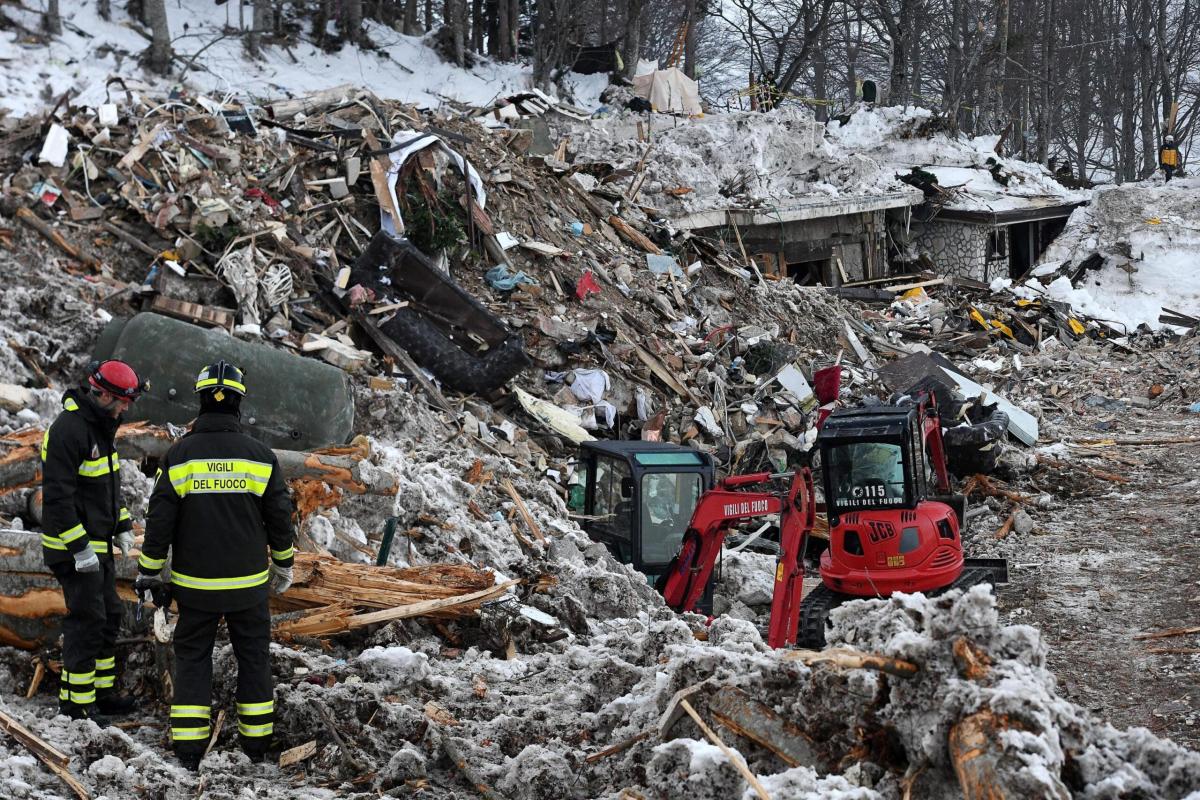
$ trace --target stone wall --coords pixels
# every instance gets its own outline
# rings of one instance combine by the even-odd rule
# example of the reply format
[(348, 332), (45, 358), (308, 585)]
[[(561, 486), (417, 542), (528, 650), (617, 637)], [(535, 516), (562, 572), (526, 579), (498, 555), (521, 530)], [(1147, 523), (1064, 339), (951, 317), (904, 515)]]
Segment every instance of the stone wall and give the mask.
[[(919, 222), (914, 220), (911, 224), (911, 244), (924, 256), (928, 258), (935, 271), (942, 275), (950, 275), (987, 282), (999, 277), (1008, 277), (1009, 271), (1007, 228), (1003, 226), (994, 226), (936, 219), (929, 222)], [(1002, 237), (1003, 255), (989, 258), (990, 242), (993, 232)]]

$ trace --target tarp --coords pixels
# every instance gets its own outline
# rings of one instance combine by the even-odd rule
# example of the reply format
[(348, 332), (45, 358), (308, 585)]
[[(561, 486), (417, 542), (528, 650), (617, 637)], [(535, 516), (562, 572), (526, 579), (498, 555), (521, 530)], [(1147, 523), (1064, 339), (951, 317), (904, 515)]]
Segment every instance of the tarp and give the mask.
[(656, 112), (677, 114), (698, 115), (702, 113), (697, 84), (676, 67), (672, 67), (642, 75), (638, 75), (633, 78), (633, 93), (648, 100)]
[[(422, 149), (433, 146), (439, 147), (468, 179), (473, 190), (474, 198), (480, 207), (484, 209), (486, 202), (486, 194), (482, 180), (472, 165), (460, 154), (451, 148), (440, 138), (433, 134), (404, 130), (399, 130), (394, 135), (392, 140), (394, 148), (389, 154), (391, 162), (387, 177), (388, 188), (394, 208), (399, 209), (401, 205), (395, 191), (399, 173), (410, 156)], [(389, 213), (381, 208), (381, 228), (392, 234), (404, 235), (403, 220), (392, 220)]]

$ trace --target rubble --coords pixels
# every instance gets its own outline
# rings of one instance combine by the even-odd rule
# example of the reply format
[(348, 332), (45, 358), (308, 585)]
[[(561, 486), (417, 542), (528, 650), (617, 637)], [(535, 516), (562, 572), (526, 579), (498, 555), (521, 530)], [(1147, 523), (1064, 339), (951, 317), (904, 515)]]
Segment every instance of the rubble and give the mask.
[[(546, 155), (527, 156), (513, 130), (340, 90), (251, 109), (255, 133), (221, 128), (229, 107), (185, 93), (167, 106), (138, 102), (60, 112), (78, 167), (25, 164), (9, 179), (5, 215), (40, 223), (13, 231), (0, 274), (13, 288), (0, 298), (0, 379), (18, 389), (0, 410), (0, 515), (26, 526), (39, 434), (109, 318), (170, 299), (214, 336), (336, 364), (354, 395), (353, 446), (280, 456), (301, 511), (297, 585), (277, 610), (276, 676), (280, 765), (252, 766), (233, 751), (227, 730), (201, 767), (205, 791), (269, 798), (426, 790), (433, 796), (616, 797), (624, 791), (666, 796), (951, 797), (986, 780), (1016, 796), (1100, 796), (1107, 791), (1180, 798), (1200, 784), (1196, 754), (1138, 727), (1122, 732), (1100, 722), (1110, 705), (1065, 697), (1048, 666), (1071, 673), (1070, 654), (1019, 621), (1069, 606), (1069, 592), (1038, 583), (1065, 555), (1044, 548), (1092, 527), (1087, 504), (1113, 511), (1131, 481), (1145, 482), (1154, 464), (1129, 452), (1189, 438), (1170, 427), (1200, 381), (1194, 357), (1163, 335), (1116, 337), (1106, 325), (1043, 295), (918, 271), (833, 291), (760, 276), (736, 245), (672, 229), (660, 183), (644, 143), (628, 150), (629, 168), (598, 169), (574, 139)], [(963, 537), (970, 555), (1011, 558), (1018, 600), (976, 592), (851, 603), (837, 612), (836, 643), (853, 648), (852, 661), (770, 652), (761, 639), (775, 561), (768, 536), (725, 558), (714, 623), (669, 612), (645, 578), (584, 535), (569, 510), (579, 442), (631, 437), (682, 444), (710, 454), (724, 473), (807, 465), (817, 422), (837, 403), (882, 402), (919, 384), (909, 361), (936, 361), (945, 425), (1003, 423), (1008, 436), (988, 434), (984, 475), (958, 474), (972, 497)], [(144, 790), (193, 797), (198, 783), (163, 756), (153, 711), (125, 731), (55, 718), (46, 688), (8, 704), (12, 716), (69, 757), (88, 789), (117, 796)], [(7, 740), (0, 742), (0, 784), (33, 795), (62, 789)], [(121, 649), (128, 680), (157, 698), (163, 691), (151, 648), (133, 641)], [(4, 650), (0, 690), (24, 694), (36, 669), (25, 651)], [(153, 458), (178, 431), (126, 426), (125, 441), (149, 441), (127, 459)], [(385, 151), (403, 129), (437, 140), (403, 158)], [(232, 653), (218, 652), (215, 705), (231, 699)], [(40, 148), (40, 125), (27, 121), (8, 134), (10, 148)], [(963, 744), (986, 749), (988, 771), (966, 774)], [(144, 498), (149, 478), (130, 468), (126, 491)], [(403, 242), (379, 233), (384, 212), (408, 237)], [(424, 349), (414, 326), (439, 334), (442, 349)], [(1086, 403), (1090, 394), (1120, 400), (1120, 411)], [(657, 723), (670, 708), (683, 712), (663, 734)], [(104, 114), (107, 145), (80, 148), (97, 135)], [(1180, 714), (1171, 736), (1188, 736)]]

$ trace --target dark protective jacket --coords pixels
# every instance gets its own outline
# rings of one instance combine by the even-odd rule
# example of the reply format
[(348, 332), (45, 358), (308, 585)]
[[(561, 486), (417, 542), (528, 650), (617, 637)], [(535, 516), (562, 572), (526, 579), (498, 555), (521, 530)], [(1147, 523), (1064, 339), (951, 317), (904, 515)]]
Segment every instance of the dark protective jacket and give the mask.
[(130, 516), (121, 499), (120, 464), (114, 441), (120, 421), (105, 414), (86, 389), (70, 389), (62, 395), (63, 410), (44, 434), (41, 449), (43, 468), (43, 556), (48, 565), (69, 561), (90, 542), (99, 557), (111, 557), (113, 535), (132, 529)]
[(171, 581), (179, 604), (216, 612), (243, 610), (267, 599), (268, 555), (278, 566), (291, 567), (293, 560), (292, 506), (281, 470), (270, 448), (242, 433), (236, 416), (223, 413), (202, 413), (191, 430), (164, 455), (149, 502), (144, 543), (139, 561), (139, 572), (150, 575), (161, 571), (171, 550)]

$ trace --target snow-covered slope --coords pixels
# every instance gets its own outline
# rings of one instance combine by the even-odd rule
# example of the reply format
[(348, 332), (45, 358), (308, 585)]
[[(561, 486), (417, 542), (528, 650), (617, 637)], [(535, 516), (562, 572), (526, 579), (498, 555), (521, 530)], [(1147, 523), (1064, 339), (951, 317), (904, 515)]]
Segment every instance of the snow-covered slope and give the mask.
[[(174, 0), (166, 5), (174, 49), (181, 59), (174, 64), (176, 75), (195, 53), (203, 52), (183, 80), (198, 90), (219, 94), (234, 93), (254, 98), (275, 97), (298, 94), (349, 83), (369, 88), (380, 96), (433, 107), (448, 99), (484, 106), (496, 97), (529, 87), (529, 67), (483, 61), (469, 71), (446, 63), (419, 38), (407, 37), (386, 26), (367, 22), (367, 31), (378, 50), (362, 50), (348, 45), (335, 53), (325, 53), (308, 41), (307, 30), (290, 52), (280, 47), (264, 46), (261, 60), (246, 59), (242, 36), (218, 37), (239, 27), (237, 3), (214, 4), (211, 0)], [(113, 3), (112, 22), (98, 16), (95, 0), (73, 0), (61, 4), (65, 31), (48, 46), (28, 43), (19, 32), (0, 32), (0, 107), (20, 115), (36, 112), (67, 91), (79, 104), (92, 105), (105, 100), (105, 84), (111, 74), (169, 84), (180, 80), (153, 79), (138, 65), (138, 55), (149, 46), (119, 3)], [(41, 15), (7, 4), (4, 12), (31, 29), (38, 30)], [(598, 93), (584, 80), (585, 95), (592, 97)]]

